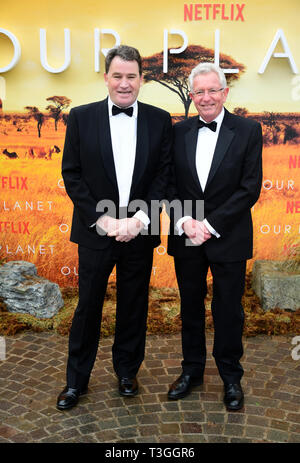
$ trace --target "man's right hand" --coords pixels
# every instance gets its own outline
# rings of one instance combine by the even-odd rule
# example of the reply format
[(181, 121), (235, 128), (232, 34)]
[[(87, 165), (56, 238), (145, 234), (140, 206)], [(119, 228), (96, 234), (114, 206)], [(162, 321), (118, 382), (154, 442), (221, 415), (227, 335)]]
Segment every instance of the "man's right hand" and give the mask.
[(106, 215), (102, 215), (96, 222), (96, 226), (100, 227), (105, 232), (107, 236), (111, 237), (115, 237), (116, 241), (127, 242), (136, 237), (140, 232), (144, 225), (139, 219), (133, 217), (131, 218), (116, 219)]
[(188, 219), (183, 223), (182, 227), (185, 233), (192, 242), (192, 243), (196, 245), (200, 245), (204, 243), (206, 241), (211, 238), (211, 234), (208, 230), (204, 223), (201, 220), (201, 222), (194, 219)]
[(118, 227), (118, 219), (116, 219), (107, 215), (103, 215), (97, 220), (96, 225), (106, 232), (106, 234), (112, 233), (116, 231)]

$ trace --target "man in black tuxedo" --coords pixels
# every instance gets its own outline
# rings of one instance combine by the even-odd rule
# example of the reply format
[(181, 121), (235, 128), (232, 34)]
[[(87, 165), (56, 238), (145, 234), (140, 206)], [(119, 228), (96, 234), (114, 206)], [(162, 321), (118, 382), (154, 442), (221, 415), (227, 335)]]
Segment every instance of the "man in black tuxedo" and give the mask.
[[(190, 74), (191, 97), (199, 115), (174, 125), (173, 160), (173, 178), (170, 198), (179, 200), (184, 208), (184, 201), (192, 203), (192, 213), (187, 215), (183, 210), (182, 217), (178, 220), (171, 216), (171, 228), (175, 231), (169, 235), (168, 251), (174, 258), (176, 274), (181, 298), (182, 338), (183, 359), (181, 376), (172, 384), (168, 394), (169, 399), (178, 399), (186, 396), (194, 385), (202, 384), (206, 357), (205, 330), (205, 308), (204, 301), (207, 291), (207, 272), (210, 267), (213, 280), (213, 297), (211, 305), (215, 331), (214, 338), (213, 355), (225, 388), (224, 401), (228, 410), (239, 410), (243, 405), (244, 396), (240, 382), (243, 374), (240, 359), (243, 353), (242, 336), (244, 316), (241, 300), (244, 289), (246, 261), (252, 257), (253, 235), (251, 209), (259, 197), (262, 178), (262, 135), (260, 123), (231, 114), (223, 107), (229, 91), (223, 71), (211, 63), (201, 63)], [(199, 216), (200, 207), (196, 208), (203, 201), (203, 214)]]
[[(71, 240), (78, 244), (79, 264), (79, 299), (70, 331), (67, 371), (67, 385), (57, 399), (57, 407), (63, 411), (76, 405), (80, 396), (86, 391), (98, 348), (103, 303), (109, 276), (116, 264), (117, 299), (115, 337), (112, 352), (114, 369), (119, 380), (119, 391), (122, 396), (135, 396), (139, 390), (136, 375), (144, 357), (148, 303), (148, 290), (152, 267), (153, 249), (160, 244), (159, 232), (154, 236), (147, 232), (151, 221), (150, 204), (152, 200), (159, 201), (164, 198), (169, 175), (172, 128), (170, 114), (153, 106), (136, 102), (142, 80), (142, 65), (139, 50), (126, 46), (119, 46), (109, 51), (106, 57), (106, 71), (104, 75), (109, 95), (105, 100), (73, 108), (69, 114), (62, 165), (62, 173), (66, 190), (74, 205)], [(145, 205), (138, 210), (130, 205), (137, 201)]]

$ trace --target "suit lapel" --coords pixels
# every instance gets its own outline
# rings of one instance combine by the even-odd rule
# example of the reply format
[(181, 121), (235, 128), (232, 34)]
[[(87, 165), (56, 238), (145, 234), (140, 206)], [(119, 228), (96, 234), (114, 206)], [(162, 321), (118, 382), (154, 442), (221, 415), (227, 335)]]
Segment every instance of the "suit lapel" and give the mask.
[(212, 180), (230, 145), (234, 136), (234, 131), (232, 130), (234, 127), (230, 113), (225, 109), (225, 113), (223, 121), (220, 129), (218, 138), (212, 162), (207, 181), (205, 188), (206, 189)]
[(118, 190), (118, 187), (116, 173), (113, 154), (110, 128), (108, 110), (108, 99), (99, 102), (98, 113), (98, 121), (97, 127), (99, 127), (99, 131), (97, 128), (99, 150), (102, 156), (104, 168), (108, 177), (111, 181), (114, 187)]
[(131, 187), (130, 194), (130, 199), (134, 193), (134, 189), (139, 182), (143, 174), (146, 167), (148, 161), (149, 151), (149, 127), (150, 125), (147, 120), (147, 113), (143, 104), (138, 102), (137, 132), (136, 152), (134, 168)]
[(187, 157), (193, 178), (198, 188), (202, 191), (199, 179), (196, 168), (196, 154), (198, 135), (198, 116), (191, 119), (191, 126), (189, 131), (185, 135), (185, 145)]

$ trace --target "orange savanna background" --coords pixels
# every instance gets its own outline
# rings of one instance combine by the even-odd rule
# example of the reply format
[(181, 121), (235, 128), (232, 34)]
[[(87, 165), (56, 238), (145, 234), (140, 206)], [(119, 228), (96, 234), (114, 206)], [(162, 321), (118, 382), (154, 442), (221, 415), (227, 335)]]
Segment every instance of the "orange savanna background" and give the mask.
[[(39, 274), (57, 283), (63, 287), (77, 285), (77, 246), (69, 241), (69, 232), (72, 214), (72, 204), (65, 191), (61, 175), (61, 163), (66, 125), (61, 118), (55, 131), (54, 119), (46, 116), (41, 129), (42, 137), (38, 137), (37, 122), (33, 117), (23, 113), (1, 113), (0, 121), (0, 257), (9, 260), (27, 260), (36, 264)], [(299, 152), (300, 114), (294, 114), (292, 118), (295, 132), (291, 140), (276, 139), (276, 144), (271, 140), (268, 126), (263, 122), (264, 136), (266, 143), (263, 152), (264, 183), (259, 201), (253, 208), (254, 228), (254, 258), (247, 266), (250, 271), (254, 259), (282, 259), (293, 257), (299, 242), (299, 188), (300, 157)], [(167, 236), (162, 236), (162, 244), (154, 251), (154, 263), (151, 284), (157, 287), (171, 287), (176, 285), (172, 258), (166, 254)], [(284, 124), (284, 120), (292, 115), (277, 115), (277, 125)], [(163, 212), (163, 230), (167, 231), (168, 217)], [(54, 151), (48, 160), (49, 150), (55, 146), (59, 148), (59, 152)], [(16, 153), (16, 158), (3, 153), (4, 149), (9, 153)], [(249, 115), (247, 117), (263, 118), (262, 114)], [(180, 116), (174, 115), (175, 121)], [(277, 135), (283, 131), (277, 130)]]

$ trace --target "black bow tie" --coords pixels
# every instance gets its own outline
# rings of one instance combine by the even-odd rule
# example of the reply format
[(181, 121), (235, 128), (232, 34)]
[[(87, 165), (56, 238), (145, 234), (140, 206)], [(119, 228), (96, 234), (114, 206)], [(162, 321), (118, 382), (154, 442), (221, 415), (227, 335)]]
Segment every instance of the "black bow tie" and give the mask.
[(113, 116), (118, 114), (122, 112), (123, 112), (130, 117), (132, 117), (133, 113), (133, 107), (124, 108), (118, 107), (114, 105), (112, 107), (112, 114)]
[(214, 132), (216, 132), (217, 126), (217, 122), (213, 121), (209, 123), (205, 123), (205, 122), (199, 119), (198, 122), (198, 128), (201, 129), (202, 127), (206, 127), (213, 131)]

